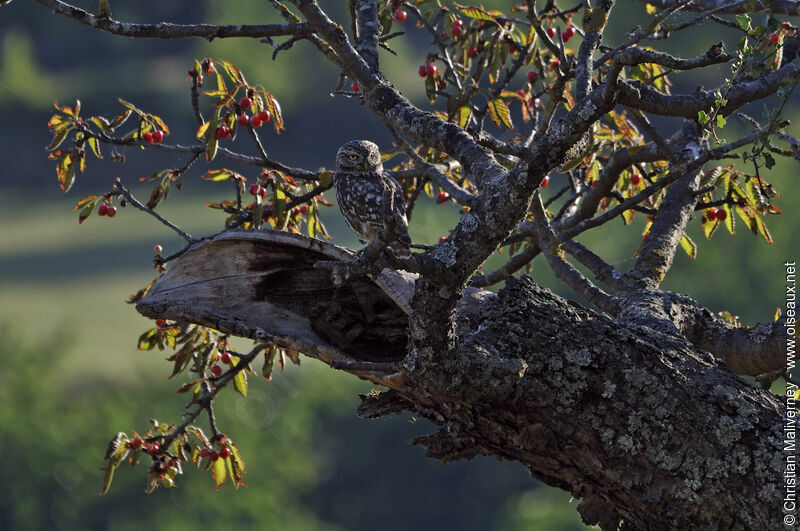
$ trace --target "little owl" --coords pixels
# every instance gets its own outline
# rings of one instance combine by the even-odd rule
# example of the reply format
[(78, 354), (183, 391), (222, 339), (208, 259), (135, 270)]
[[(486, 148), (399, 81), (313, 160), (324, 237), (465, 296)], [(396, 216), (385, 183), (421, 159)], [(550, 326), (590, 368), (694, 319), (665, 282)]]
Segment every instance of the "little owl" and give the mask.
[[(336, 172), (332, 175), (339, 207), (347, 223), (363, 243), (372, 243), (385, 228), (388, 217), (393, 218), (394, 224), (393, 240), (386, 247), (396, 258), (407, 258), (411, 256), (404, 193), (399, 183), (384, 171), (378, 146), (369, 140), (349, 141), (338, 150), (336, 160)], [(393, 205), (390, 212), (385, 201), (392, 201)]]

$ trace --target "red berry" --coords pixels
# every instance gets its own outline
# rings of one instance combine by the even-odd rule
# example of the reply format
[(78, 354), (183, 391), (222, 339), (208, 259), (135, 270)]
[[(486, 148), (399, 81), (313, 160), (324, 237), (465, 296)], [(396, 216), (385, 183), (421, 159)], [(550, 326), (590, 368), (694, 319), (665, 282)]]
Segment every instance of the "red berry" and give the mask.
[(99, 205), (97, 212), (99, 216), (106, 216), (108, 212), (108, 205), (104, 203), (103, 203)]
[(228, 457), (231, 453), (229, 449), (227, 448), (221, 448), (218, 453), (218, 456), (223, 459)]
[(426, 76), (429, 77), (435, 77), (438, 73), (438, 69), (435, 65), (429, 64), (426, 67)]
[(129, 444), (129, 447), (133, 449), (137, 449), (141, 447), (143, 443), (142, 439), (138, 437), (132, 439)]
[(115, 216), (117, 212), (117, 208), (115, 206), (111, 205), (107, 207), (107, 211), (106, 216), (110, 218)]
[(771, 33), (768, 38), (770, 43), (775, 44), (779, 43), (780, 39), (780, 35), (776, 33)]
[(202, 64), (202, 70), (207, 74), (214, 72), (214, 67), (213, 62), (209, 59), (205, 59)]
[(148, 455), (153, 456), (157, 455), (159, 450), (159, 444), (155, 443), (151, 443), (153, 444), (150, 444), (146, 451), (147, 451)]
[(162, 318), (159, 318), (155, 320), (155, 325), (158, 327), (162, 327), (166, 324), (166, 320)]
[(209, 456), (211, 452), (209, 449), (204, 447), (203, 449), (202, 447), (198, 455), (202, 458), (204, 458)]
[(418, 70), (418, 72), (419, 76), (424, 78), (425, 77), (428, 75), (427, 72), (428, 65), (421, 65)]
[(463, 23), (460, 19), (456, 19), (455, 21), (454, 19), (451, 29), (451, 34), (456, 38), (462, 33), (463, 29)]
[(260, 186), (256, 183), (254, 183), (250, 185), (249, 189), (249, 193), (254, 196), (258, 194)]
[(154, 136), (152, 132), (148, 132), (143, 135), (143, 140), (148, 143), (153, 143), (154, 139)]
[(299, 213), (302, 215), (303, 215), (307, 214), (308, 210), (308, 206), (306, 205), (301, 205), (298, 209)]
[(642, 181), (642, 177), (639, 173), (635, 173), (631, 175), (630, 179), (630, 183), (634, 186), (638, 186), (641, 182)]
[(514, 43), (510, 43), (509, 46), (509, 53), (514, 54), (518, 53), (519, 49), (518, 48)]
[(243, 97), (243, 98), (239, 100), (239, 104), (240, 108), (245, 109), (246, 109), (250, 108), (252, 104), (252, 100), (248, 97)]
[(546, 34), (547, 34), (549, 38), (553, 39), (557, 36), (557, 31), (555, 27), (548, 27), (546, 30)]
[(647, 240), (649, 237), (649, 232), (643, 235), (643, 241), (647, 241)]
[(219, 453), (216, 451), (211, 451), (209, 455), (209, 459), (212, 461), (216, 461), (219, 457)]
[(214, 138), (217, 140), (221, 140), (227, 138), (230, 134), (229, 128), (228, 127), (223, 125), (216, 128), (214, 134)]
[(153, 142), (156, 143), (161, 143), (164, 139), (165, 136), (163, 131), (161, 130), (157, 130), (152, 134)]
[(538, 77), (538, 73), (532, 70), (527, 73), (527, 79), (529, 83), (534, 83)]
[(244, 114), (239, 115), (237, 119), (238, 124), (243, 127), (248, 125), (250, 121), (250, 117), (246, 113), (242, 113)]
[(259, 115), (255, 115), (251, 117), (250, 121), (250, 125), (255, 128), (257, 128), (261, 126), (262, 125), (262, 121)]
[(262, 122), (263, 123), (269, 122), (271, 118), (271, 115), (269, 111), (265, 109), (261, 111), (258, 115)]
[(437, 203), (442, 203), (448, 200), (450, 196), (445, 192), (443, 191), (438, 193), (437, 198)]
[(407, 16), (407, 15), (406, 11), (400, 10), (395, 13), (395, 18), (398, 22), (402, 22), (406, 20)]
[(517, 91), (517, 93), (520, 97), (524, 99), (526, 98), (526, 94), (524, 90), (521, 89)]
[(218, 365), (213, 365), (210, 370), (211, 374), (215, 377), (219, 377), (222, 373), (222, 369), (223, 368)]
[(717, 217), (717, 212), (718, 212), (716, 208), (710, 208), (705, 211), (705, 216), (708, 221), (714, 221)]
[(354, 92), (358, 92), (360, 91), (360, 87), (358, 83), (357, 82), (353, 82), (351, 86), (351, 91)]
[(259, 187), (258, 194), (262, 199), (264, 199), (267, 193), (267, 192), (266, 188), (262, 187)]
[(558, 70), (558, 69), (561, 64), (560, 60), (558, 59), (552, 59), (549, 64), (550, 69), (554, 71)]
[(156, 245), (154, 248), (154, 252), (157, 254), (161, 254), (163, 251), (163, 247), (160, 245)]
[(534, 106), (538, 108), (542, 107), (541, 106), (541, 102), (540, 98), (535, 98), (534, 102)]
[(717, 209), (716, 213), (715, 218), (720, 221), (725, 221), (727, 217), (727, 211), (723, 209)]
[(540, 184), (540, 187), (547, 187), (550, 181), (550, 177), (548, 176), (547, 176), (543, 178)]
[(569, 41), (571, 38), (575, 36), (576, 32), (575, 28), (571, 26), (570, 26), (564, 30), (561, 35), (562, 35), (562, 39), (565, 43)]
[(204, 79), (203, 75), (201, 74), (197, 74), (196, 78), (198, 85), (201, 85), (203, 83)]
[(467, 55), (469, 58), (473, 58), (477, 56), (479, 52), (477, 47), (473, 47), (468, 50)]
[(231, 357), (230, 353), (227, 352), (223, 352), (219, 358), (222, 363), (227, 365), (231, 363)]
[(439, 244), (440, 244), (446, 241), (447, 237), (445, 236), (441, 236), (439, 239)]

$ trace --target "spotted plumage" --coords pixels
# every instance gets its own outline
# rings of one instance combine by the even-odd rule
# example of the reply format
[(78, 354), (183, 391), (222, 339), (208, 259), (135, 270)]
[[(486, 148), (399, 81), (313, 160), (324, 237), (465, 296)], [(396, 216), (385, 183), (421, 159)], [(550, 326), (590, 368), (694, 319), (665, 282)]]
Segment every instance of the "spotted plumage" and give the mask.
[[(361, 140), (347, 142), (338, 151), (336, 161), (336, 171), (333, 176), (339, 207), (347, 223), (363, 243), (372, 243), (386, 227), (386, 222), (390, 219), (394, 220), (393, 240), (386, 247), (396, 258), (407, 258), (411, 255), (405, 204), (405, 196), (399, 183), (383, 170), (378, 146), (371, 141)], [(391, 201), (391, 205), (386, 204)]]

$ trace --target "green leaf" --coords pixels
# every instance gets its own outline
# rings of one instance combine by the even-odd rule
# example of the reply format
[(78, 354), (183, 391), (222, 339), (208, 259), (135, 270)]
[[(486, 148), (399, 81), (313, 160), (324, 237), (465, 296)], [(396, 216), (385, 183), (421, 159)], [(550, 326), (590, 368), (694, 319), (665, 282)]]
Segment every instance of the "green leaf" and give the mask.
[(426, 93), (431, 104), (434, 104), (436, 99), (436, 94), (435, 92), (437, 89), (435, 78), (431, 76), (425, 78), (425, 85)]
[(103, 158), (100, 151), (99, 142), (96, 137), (89, 137), (88, 143), (94, 155), (99, 159)]
[(277, 217), (279, 226), (283, 227), (286, 215), (286, 195), (281, 186), (274, 184), (273, 187), (274, 191), (273, 208), (273, 214)]
[(499, 127), (504, 126), (511, 130), (514, 130), (509, 109), (502, 99), (498, 98), (489, 101), (490, 115), (494, 123)]
[(200, 178), (211, 181), (216, 182), (226, 181), (238, 174), (230, 170), (222, 168), (224, 169), (210, 170), (204, 175)]
[(765, 241), (773, 246), (774, 242), (761, 216), (756, 214), (753, 218), (755, 222), (756, 226), (757, 232), (761, 234)]
[(316, 201), (312, 201), (309, 206), (308, 214), (306, 218), (307, 222), (307, 235), (312, 238), (316, 238), (316, 218), (315, 214), (316, 206)]
[(741, 29), (746, 31), (750, 28), (751, 20), (749, 14), (742, 14), (740, 15), (736, 15), (737, 22), (738, 22)]
[(61, 130), (55, 133), (51, 142), (46, 148), (47, 151), (52, 151), (58, 148), (63, 142), (69, 133), (73, 129), (70, 127), (61, 129)]
[(688, 236), (684, 234), (680, 241), (680, 245), (690, 258), (694, 259), (696, 257), (696, 253), (697, 249), (696, 245)]
[(491, 16), (489, 12), (480, 7), (472, 6), (463, 6), (458, 4), (454, 4), (454, 6), (459, 12), (468, 17), (478, 20), (482, 20), (497, 23), (495, 17)]
[(143, 333), (139, 338), (137, 346), (138, 350), (152, 350), (156, 345), (157, 332), (157, 328), (152, 328)]
[(698, 121), (702, 124), (703, 124), (707, 123), (710, 119), (710, 118), (706, 113), (705, 111), (701, 110), (699, 111), (698, 112)]
[(198, 129), (196, 133), (196, 138), (198, 139), (202, 139), (206, 134), (209, 129), (211, 122), (204, 122)]
[(718, 128), (724, 128), (727, 122), (726, 121), (724, 117), (720, 114), (718, 114), (716, 118), (716, 123)]
[(471, 115), (471, 109), (469, 105), (463, 105), (458, 110), (458, 124), (462, 129), (466, 129), (470, 119)]
[(224, 459), (218, 459), (213, 463), (212, 473), (215, 483), (217, 491), (225, 483), (226, 477), (226, 465)]
[(764, 152), (763, 154), (766, 168), (769, 169), (773, 168), (775, 166), (776, 162), (775, 160), (770, 153)]
[(242, 370), (235, 375), (233, 380), (234, 388), (242, 397), (246, 397), (247, 393), (247, 378), (245, 372)]

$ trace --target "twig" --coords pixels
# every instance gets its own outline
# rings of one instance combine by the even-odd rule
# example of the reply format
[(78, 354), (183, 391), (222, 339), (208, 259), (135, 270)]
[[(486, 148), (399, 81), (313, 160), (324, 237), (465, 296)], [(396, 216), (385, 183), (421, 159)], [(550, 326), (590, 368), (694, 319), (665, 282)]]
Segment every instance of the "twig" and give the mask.
[(188, 234), (153, 210), (142, 204), (137, 200), (127, 188), (126, 189), (118, 177), (115, 181), (113, 188), (112, 195), (121, 195), (126, 198), (129, 203), (136, 208), (151, 215), (157, 219), (163, 224), (177, 233), (191, 245), (200, 241), (193, 238)]

